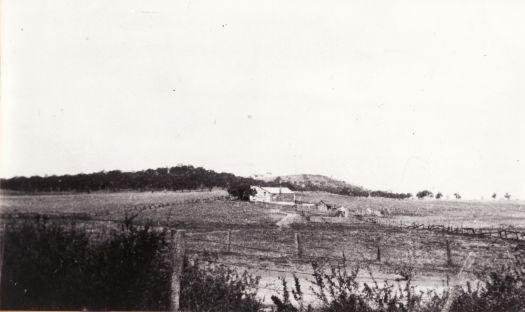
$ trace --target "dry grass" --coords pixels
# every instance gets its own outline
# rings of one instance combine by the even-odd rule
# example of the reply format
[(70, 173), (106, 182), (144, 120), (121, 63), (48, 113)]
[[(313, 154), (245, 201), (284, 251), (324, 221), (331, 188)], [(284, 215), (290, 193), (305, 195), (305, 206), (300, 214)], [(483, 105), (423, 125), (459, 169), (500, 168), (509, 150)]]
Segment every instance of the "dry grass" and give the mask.
[(361, 214), (368, 208), (375, 211), (380, 211), (384, 216), (393, 221), (400, 221), (406, 224), (413, 223), (447, 225), (457, 227), (474, 227), (478, 228), (499, 227), (512, 227), (525, 229), (525, 202), (514, 200), (488, 200), (484, 201), (462, 200), (416, 200), (402, 200), (379, 198), (369, 198), (351, 197), (320, 192), (302, 192), (296, 197), (300, 200), (313, 203), (322, 200), (349, 208), (354, 214)]
[[(206, 250), (219, 253), (222, 260), (229, 263), (260, 268), (307, 271), (308, 260), (314, 257), (341, 257), (343, 251), (350, 262), (367, 262), (374, 272), (397, 277), (396, 270), (400, 265), (410, 263), (420, 278), (436, 279), (454, 273), (457, 267), (446, 267), (445, 241), (451, 241), (453, 261), (460, 264), (469, 252), (475, 253), (477, 268), (486, 265), (493, 266), (507, 262), (515, 243), (497, 239), (451, 236), (423, 231), (411, 231), (401, 228), (361, 222), (356, 220), (347, 224), (328, 224), (308, 223), (281, 229), (274, 224), (284, 215), (279, 210), (250, 203), (217, 198), (227, 195), (224, 191), (209, 192), (101, 193), (90, 194), (2, 196), (0, 202), (2, 212), (59, 214), (64, 213), (86, 213), (94, 219), (121, 221), (125, 215), (132, 215), (140, 211), (135, 221), (188, 229), (190, 233), (232, 229), (232, 253), (225, 253), (225, 233), (188, 236), (188, 249), (192, 252), (202, 252)], [(301, 193), (298, 198), (305, 201), (315, 202), (321, 199), (350, 208), (353, 213), (359, 213), (368, 208), (390, 213), (382, 218), (400, 219), (404, 221), (419, 220), (442, 225), (444, 220), (463, 222), (478, 220), (486, 222), (496, 220), (493, 225), (504, 224), (524, 227), (525, 211), (522, 211), (522, 203), (513, 201), (496, 201), (492, 202), (404, 200), (354, 198), (323, 193)], [(298, 261), (294, 255), (294, 232), (300, 232), (303, 239), (305, 259)], [(382, 263), (375, 261), (378, 241), (381, 249)], [(240, 246), (262, 249), (258, 250)], [(202, 241), (209, 240), (217, 243)]]

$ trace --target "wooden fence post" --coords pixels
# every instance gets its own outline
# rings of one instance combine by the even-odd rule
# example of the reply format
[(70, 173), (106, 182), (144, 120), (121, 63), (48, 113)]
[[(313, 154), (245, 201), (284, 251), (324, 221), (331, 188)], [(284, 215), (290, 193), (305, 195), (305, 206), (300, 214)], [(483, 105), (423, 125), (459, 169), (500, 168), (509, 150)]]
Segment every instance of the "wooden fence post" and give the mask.
[(185, 230), (176, 230), (175, 236), (173, 240), (172, 251), (172, 264), (173, 270), (171, 280), (171, 311), (178, 312), (180, 308), (180, 302), (181, 280), (184, 260), (185, 250)]
[(227, 243), (227, 252), (230, 253), (231, 251), (231, 230), (228, 230), (226, 240), (227, 240), (226, 245)]
[(294, 236), (295, 240), (296, 254), (298, 258), (301, 258), (303, 254), (302, 248), (302, 244), (300, 235), (299, 233), (295, 233)]
[[(4, 224), (3, 223), (0, 227), (0, 286), (1, 284), (2, 278), (2, 274), (4, 255), (4, 247), (6, 240), (7, 231), (6, 230), (6, 225)], [(1, 305), (2, 299), (0, 296), (0, 307)], [(0, 295), (1, 297), (1, 292)]]
[(447, 266), (452, 266), (453, 264), (451, 253), (450, 242), (449, 240), (446, 240), (446, 246)]
[(381, 262), (381, 237), (378, 237), (376, 240), (376, 249), (377, 247), (376, 260), (379, 262)]

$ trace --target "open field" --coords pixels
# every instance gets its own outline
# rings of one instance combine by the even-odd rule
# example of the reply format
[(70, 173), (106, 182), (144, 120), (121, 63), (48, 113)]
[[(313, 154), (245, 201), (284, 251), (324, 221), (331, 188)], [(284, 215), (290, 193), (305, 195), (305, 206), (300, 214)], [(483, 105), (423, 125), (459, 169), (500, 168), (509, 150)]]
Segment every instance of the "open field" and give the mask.
[(320, 192), (303, 192), (298, 194), (297, 199), (308, 202), (317, 202), (321, 200), (348, 208), (354, 213), (362, 213), (367, 209), (380, 212), (390, 220), (407, 224), (414, 223), (447, 225), (461, 227), (487, 228), (494, 227), (514, 227), (520, 229), (525, 229), (525, 202), (516, 200), (487, 200), (483, 201), (471, 200), (419, 200), (415, 199), (409, 200), (402, 200), (379, 198), (373, 198), (351, 197)]
[[(344, 254), (350, 263), (360, 263), (371, 271), (376, 278), (394, 280), (401, 277), (403, 270), (414, 270), (414, 284), (434, 288), (443, 286), (448, 276), (455, 274), (469, 253), (475, 257), (475, 265), (468, 272), (507, 263), (512, 256), (516, 243), (510, 240), (449, 235), (427, 231), (414, 231), (401, 227), (360, 221), (353, 217), (345, 224), (334, 224), (303, 222), (285, 227), (278, 227), (276, 223), (289, 213), (290, 207), (279, 211), (274, 204), (267, 206), (230, 200), (224, 190), (209, 192), (102, 193), (55, 195), (5, 195), (1, 197), (0, 208), (5, 221), (7, 216), (14, 218), (34, 213), (58, 216), (67, 214), (71, 217), (67, 222), (73, 222), (76, 215), (80, 216), (78, 222), (91, 228), (113, 227), (126, 217), (135, 216), (134, 222), (187, 230), (187, 253), (210, 252), (218, 256), (218, 261), (249, 270), (263, 277), (263, 286), (268, 290), (279, 287), (275, 280), (279, 276), (290, 276), (291, 272), (297, 272), (308, 280), (311, 260), (336, 261)], [(415, 222), (441, 224), (460, 223), (476, 224), (486, 226), (512, 226), (525, 229), (525, 211), (523, 203), (514, 201), (475, 202), (471, 201), (453, 201), (401, 200), (354, 198), (324, 193), (308, 193), (299, 193), (299, 200), (316, 203), (321, 198), (331, 203), (348, 207), (353, 215), (359, 214), (368, 209), (382, 212), (382, 220), (401, 220), (405, 223)], [(303, 255), (300, 259), (296, 254), (294, 233), (300, 233), (303, 245)], [(447, 240), (451, 247), (453, 266), (446, 265), (446, 247)], [(227, 251), (226, 230), (231, 230), (231, 250)], [(381, 261), (377, 260), (378, 247), (381, 254)]]

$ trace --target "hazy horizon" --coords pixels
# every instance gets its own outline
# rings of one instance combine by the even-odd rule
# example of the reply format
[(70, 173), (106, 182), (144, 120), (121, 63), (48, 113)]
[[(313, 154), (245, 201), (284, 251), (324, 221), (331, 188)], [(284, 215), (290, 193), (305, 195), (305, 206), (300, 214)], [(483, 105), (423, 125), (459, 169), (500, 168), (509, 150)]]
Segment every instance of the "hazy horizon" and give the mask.
[(502, 2), (494, 1), (337, 1), (172, 1), (100, 0), (86, 1), (54, 0), (43, 3), (30, 0), (2, 1), (1, 40), (0, 173), (1, 177), (85, 173), (113, 170), (132, 171), (183, 164), (246, 176), (271, 172), (273, 176), (308, 173), (324, 175), (372, 189), (414, 193), (423, 189), (450, 194), (458, 192), (465, 198), (477, 199), (507, 192), (514, 198), (525, 198), (525, 125), (523, 121), (525, 97), (525, 3), (517, 1)]

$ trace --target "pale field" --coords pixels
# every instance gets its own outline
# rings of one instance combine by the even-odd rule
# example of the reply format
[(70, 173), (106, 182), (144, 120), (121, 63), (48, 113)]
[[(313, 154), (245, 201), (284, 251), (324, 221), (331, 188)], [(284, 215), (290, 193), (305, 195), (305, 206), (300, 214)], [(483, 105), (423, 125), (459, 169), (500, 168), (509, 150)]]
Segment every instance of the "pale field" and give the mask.
[[(475, 258), (475, 264), (468, 272), (509, 263), (516, 242), (499, 239), (449, 235), (426, 231), (408, 230), (402, 227), (358, 221), (354, 216), (368, 209), (386, 212), (381, 219), (440, 224), (462, 223), (477, 224), (486, 223), (492, 226), (513, 226), (523, 228), (525, 217), (523, 203), (514, 201), (496, 201), (492, 202), (405, 200), (355, 198), (323, 193), (306, 192), (298, 194), (298, 199), (314, 203), (323, 198), (328, 202), (348, 207), (353, 214), (346, 224), (303, 223), (281, 228), (276, 225), (290, 210), (244, 202), (233, 201), (226, 198), (226, 192), (219, 190), (211, 192), (142, 192), (38, 195), (5, 195), (0, 197), (0, 209), (1, 213), (39, 213), (55, 215), (76, 213), (87, 214), (94, 222), (82, 219), (81, 224), (96, 223), (97, 227), (104, 226), (104, 222), (115, 223), (123, 220), (125, 215), (138, 214), (136, 222), (187, 230), (187, 254), (201, 254), (205, 251), (217, 256), (219, 261), (250, 271), (263, 277), (262, 295), (269, 295), (272, 289), (281, 288), (276, 277), (283, 276), (290, 278), (293, 271), (299, 271), (302, 281), (307, 281), (311, 272), (310, 262), (314, 260), (335, 262), (344, 253), (349, 262), (366, 267), (378, 280), (385, 279), (393, 280), (400, 277), (398, 268), (407, 264), (415, 270), (414, 283), (423, 288), (440, 288), (448, 277), (456, 273), (469, 253)], [(300, 233), (303, 242), (304, 256), (300, 260), (295, 254), (294, 233)], [(454, 266), (446, 266), (446, 240), (451, 243)], [(231, 252), (226, 252), (226, 230), (231, 230)], [(381, 261), (376, 260), (378, 244), (381, 251)], [(366, 282), (368, 277), (363, 275), (361, 280)]]
[(91, 193), (53, 194), (34, 194), (20, 195), (0, 194), (0, 211), (5, 212), (18, 212), (23, 213), (27, 212), (48, 214), (63, 213), (88, 213), (93, 216), (103, 215), (118, 209), (122, 209), (131, 208), (143, 205), (149, 205), (169, 203), (179, 203), (228, 196), (227, 192), (223, 190), (215, 190), (210, 192), (125, 192), (111, 193), (95, 192)]
[(525, 229), (525, 201), (511, 200), (447, 200), (443, 199), (421, 200), (416, 199), (402, 200), (379, 198), (370, 198), (352, 197), (330, 194), (322, 192), (301, 192), (296, 195), (299, 200), (315, 203), (322, 199), (328, 202), (346, 207), (354, 214), (363, 214), (368, 208), (375, 211), (380, 211), (385, 219), (406, 224), (416, 223), (421, 224), (432, 224), (459, 227), (490, 228), (506, 228), (511, 227)]

